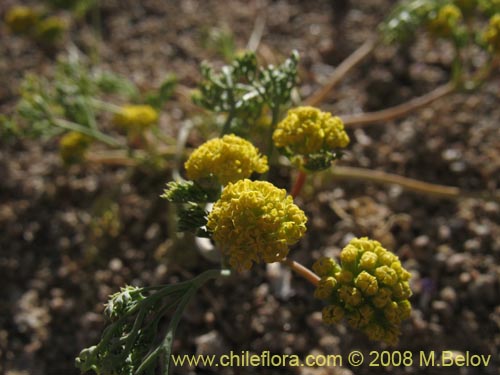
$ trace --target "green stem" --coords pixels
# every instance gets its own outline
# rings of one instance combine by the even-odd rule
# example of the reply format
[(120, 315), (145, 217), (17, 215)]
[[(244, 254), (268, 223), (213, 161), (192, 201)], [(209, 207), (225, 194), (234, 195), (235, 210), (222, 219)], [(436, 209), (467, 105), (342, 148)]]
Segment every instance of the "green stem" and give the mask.
[(232, 121), (234, 117), (235, 113), (234, 87), (233, 80), (232, 82), (231, 71), (226, 65), (222, 70), (225, 80), (225, 87), (227, 91), (230, 108), (229, 112), (222, 130), (221, 133), (221, 137), (229, 132), (231, 127)]
[(87, 119), (89, 125), (92, 130), (97, 131), (98, 131), (98, 129), (95, 114), (93, 109), (90, 104), (88, 100), (85, 100), (85, 115)]
[(127, 147), (121, 143), (113, 138), (97, 130), (89, 128), (73, 122), (63, 119), (54, 118), (53, 122), (55, 125), (65, 129), (82, 133), (91, 137), (112, 147), (121, 148)]
[[(144, 371), (148, 369), (152, 370), (151, 366), (155, 363), (154, 362), (160, 353), (162, 346), (158, 345), (153, 351), (148, 354), (141, 364), (137, 369), (135, 373), (137, 375), (141, 374)], [(173, 305), (178, 303), (182, 296), (177, 296), (174, 299), (162, 307), (159, 311), (156, 316), (144, 329), (145, 330), (149, 329), (150, 326), (154, 326), (157, 327), (159, 322), (161, 318), (168, 310), (172, 308)]]
[(117, 114), (122, 112), (122, 108), (121, 107), (111, 103), (109, 103), (99, 99), (91, 98), (90, 100), (92, 104), (92, 105), (101, 110), (102, 110), (113, 113), (113, 114)]
[(232, 121), (234, 118), (234, 108), (232, 108), (229, 112), (227, 116), (226, 120), (224, 124), (220, 135), (221, 137), (229, 133), (231, 126)]
[(163, 341), (160, 350), (164, 356), (165, 363), (164, 366), (164, 374), (168, 374), (172, 346), (177, 326), (182, 316), (184, 310), (194, 294), (201, 286), (209, 280), (221, 276), (226, 276), (230, 275), (230, 270), (208, 270), (191, 280), (192, 285), (191, 285), (178, 306), (170, 323)]
[(101, 43), (102, 39), (101, 18), (101, 14), (99, 6), (99, 1), (96, 1), (96, 3), (92, 5), (91, 14), (91, 19), (93, 27), (94, 33), (94, 37), (93, 44), (91, 50), (91, 55), (92, 61), (94, 65), (98, 66), (100, 62), (100, 57), (99, 46)]
[(460, 47), (458, 43), (455, 39), (454, 42), (454, 53), (455, 55), (452, 64), (452, 82), (457, 86), (459, 86), (461, 82), (462, 74), (463, 70)]
[(269, 130), (268, 136), (268, 140), (267, 155), (270, 162), (273, 152), (274, 148), (273, 137), (274, 130), (276, 127), (278, 121), (279, 115), (279, 105), (275, 105), (272, 109), (272, 117), (271, 124)]

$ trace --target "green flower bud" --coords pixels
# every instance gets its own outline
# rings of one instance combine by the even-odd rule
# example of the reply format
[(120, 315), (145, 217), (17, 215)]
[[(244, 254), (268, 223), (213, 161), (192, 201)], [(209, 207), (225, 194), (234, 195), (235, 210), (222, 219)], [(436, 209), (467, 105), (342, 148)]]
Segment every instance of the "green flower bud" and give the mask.
[(364, 332), (370, 339), (383, 341), (391, 345), (396, 344), (400, 333), (400, 327), (401, 321), (408, 318), (411, 312), (411, 306), (408, 299), (411, 295), (409, 284), (410, 273), (403, 268), (397, 256), (384, 249), (379, 242), (363, 238), (352, 240), (341, 252), (341, 267), (336, 264), (334, 260), (327, 261), (324, 257), (315, 263), (314, 270), (321, 274), (322, 278), (317, 287), (315, 294), (316, 298), (328, 300), (329, 304), (323, 310), (323, 319), (326, 324), (333, 324), (339, 322), (345, 316), (349, 325)]

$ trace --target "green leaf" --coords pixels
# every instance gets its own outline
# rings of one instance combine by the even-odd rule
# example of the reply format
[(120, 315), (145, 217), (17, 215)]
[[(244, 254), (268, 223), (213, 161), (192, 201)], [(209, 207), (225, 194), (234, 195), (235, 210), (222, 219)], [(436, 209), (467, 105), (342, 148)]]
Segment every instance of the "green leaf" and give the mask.
[(203, 203), (214, 202), (218, 198), (219, 190), (205, 188), (198, 184), (192, 181), (184, 181), (178, 182), (172, 181), (167, 184), (167, 189), (164, 190), (164, 194), (160, 196), (171, 202), (176, 203), (181, 203), (194, 202)]
[(177, 84), (177, 77), (172, 74), (166, 77), (157, 91), (149, 93), (146, 98), (146, 103), (159, 110), (161, 110), (164, 105), (173, 95), (175, 88)]

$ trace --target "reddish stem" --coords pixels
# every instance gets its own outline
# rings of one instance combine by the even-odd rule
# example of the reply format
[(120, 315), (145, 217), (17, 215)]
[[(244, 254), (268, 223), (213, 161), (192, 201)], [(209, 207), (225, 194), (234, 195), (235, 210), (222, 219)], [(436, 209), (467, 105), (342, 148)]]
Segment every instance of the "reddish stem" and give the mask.
[(295, 198), (299, 195), (306, 180), (307, 176), (306, 172), (302, 170), (299, 170), (299, 172), (297, 176), (294, 184), (291, 191), (290, 195), (294, 198)]

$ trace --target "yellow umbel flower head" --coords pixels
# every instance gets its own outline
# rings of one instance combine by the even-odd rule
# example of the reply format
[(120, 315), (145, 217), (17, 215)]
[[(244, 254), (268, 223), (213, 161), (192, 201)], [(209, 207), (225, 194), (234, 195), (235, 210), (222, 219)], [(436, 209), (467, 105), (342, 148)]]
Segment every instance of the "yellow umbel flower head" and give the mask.
[(197, 148), (190, 156), (185, 165), (187, 177), (192, 180), (201, 180), (207, 178), (215, 178), (220, 184), (225, 185), (249, 177), (253, 172), (262, 173), (268, 171), (267, 157), (259, 154), (259, 150), (249, 142), (233, 134), (220, 138), (216, 138), (206, 142)]
[(157, 122), (158, 118), (158, 114), (156, 110), (149, 105), (126, 105), (120, 108), (122, 109), (115, 115), (114, 120), (115, 124), (121, 126), (130, 130), (142, 131)]
[(244, 179), (234, 183), (229, 183), (223, 191), (220, 198), (214, 205), (213, 209), (208, 217), (207, 228), (212, 234), (213, 239), (224, 255), (228, 257), (231, 268), (241, 270), (250, 269), (253, 263), (263, 262), (270, 263), (283, 260), (288, 254), (289, 246), (297, 242), (305, 233), (307, 219), (303, 211), (293, 203), (292, 197), (288, 195), (284, 189), (279, 189), (269, 182)]
[(9, 9), (5, 17), (6, 24), (13, 32), (18, 33), (28, 33), (33, 28), (36, 23), (38, 19), (38, 15), (36, 11), (30, 7), (22, 6), (15, 6)]
[(353, 327), (366, 333), (370, 339), (382, 341), (392, 345), (397, 343), (400, 332), (401, 321), (409, 317), (411, 310), (409, 299), (411, 292), (409, 284), (410, 273), (403, 268), (397, 256), (382, 247), (379, 242), (365, 238), (359, 238), (351, 241), (342, 251), (340, 257), (342, 263), (338, 264), (331, 258), (321, 258), (314, 264), (313, 269), (321, 278), (315, 293), (315, 297), (326, 301), (330, 304), (323, 309), (323, 321), (328, 324), (335, 324), (346, 318), (348, 323)]
[(500, 53), (500, 14), (494, 14), (490, 19), (488, 27), (486, 31), (484, 32), (483, 37), (488, 46), (488, 49), (492, 52), (496, 53)]
[(462, 13), (460, 9), (456, 6), (451, 4), (447, 4), (440, 8), (436, 14), (435, 17), (430, 20), (429, 27), (430, 32), (438, 36), (443, 37), (448, 37), (452, 35), (462, 17)]
[(315, 154), (340, 148), (345, 148), (349, 143), (349, 138), (344, 129), (344, 124), (340, 118), (332, 115), (331, 113), (323, 112), (316, 108), (307, 106), (290, 109), (287, 115), (278, 125), (273, 135), (273, 140), (277, 148), (283, 149), (285, 153), (300, 158)]
[(83, 158), (87, 150), (91, 143), (91, 138), (88, 136), (76, 131), (72, 131), (65, 134), (60, 140), (59, 145), (59, 149), (60, 155), (63, 161), (67, 164), (75, 163), (80, 162)]

